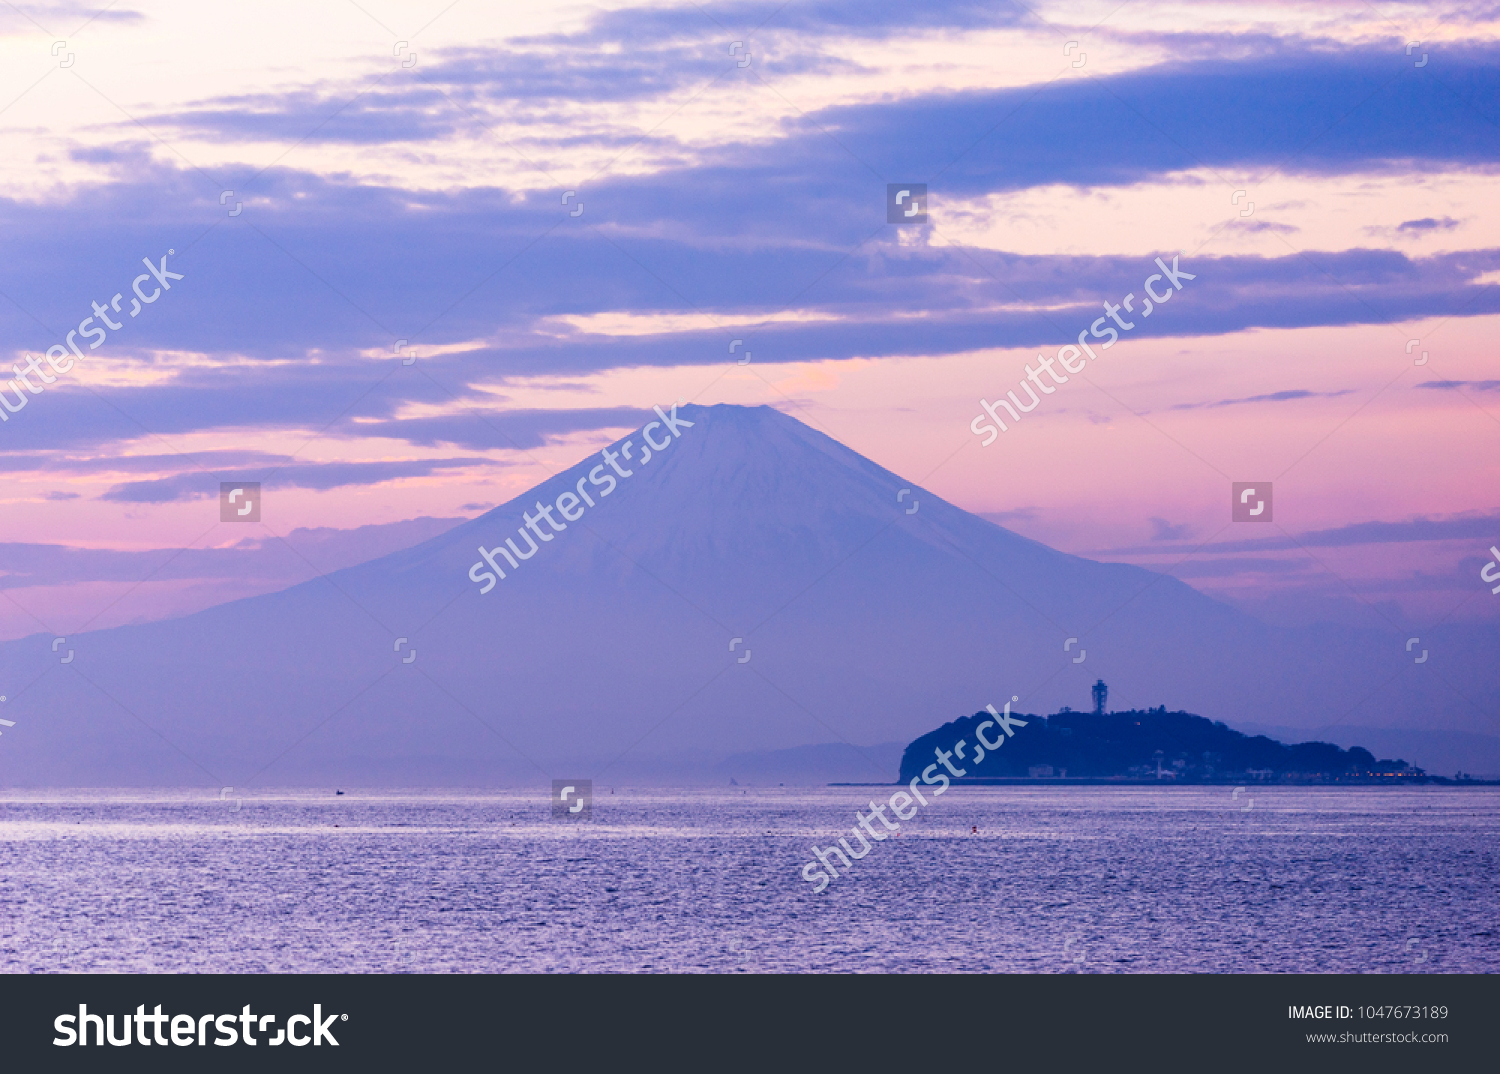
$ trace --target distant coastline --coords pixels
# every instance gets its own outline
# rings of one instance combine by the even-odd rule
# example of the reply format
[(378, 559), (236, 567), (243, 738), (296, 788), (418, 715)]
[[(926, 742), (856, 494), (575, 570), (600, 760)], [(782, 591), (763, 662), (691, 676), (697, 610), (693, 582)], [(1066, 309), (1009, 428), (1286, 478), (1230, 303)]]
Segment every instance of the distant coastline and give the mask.
[[(1173, 780), (1135, 777), (1002, 777), (949, 779), (952, 786), (1052, 786), (1098, 787), (1103, 786), (1134, 787), (1175, 787), (1238, 786), (1271, 787), (1306, 789), (1315, 788), (1379, 787), (1396, 788), (1430, 785), (1451, 788), (1475, 788), (1500, 787), (1500, 780), (1470, 779), (1461, 780), (1424, 774), (1420, 777), (1401, 779), (1270, 781), (1251, 783), (1235, 779)], [(828, 787), (874, 787), (901, 786), (900, 781), (886, 783), (864, 782), (829, 782)]]

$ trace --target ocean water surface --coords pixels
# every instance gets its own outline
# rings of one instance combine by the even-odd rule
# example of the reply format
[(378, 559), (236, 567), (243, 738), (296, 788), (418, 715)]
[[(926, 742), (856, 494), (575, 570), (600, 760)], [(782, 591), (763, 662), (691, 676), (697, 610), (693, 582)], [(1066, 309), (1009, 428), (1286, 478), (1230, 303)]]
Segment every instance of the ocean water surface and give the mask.
[(65, 791), (0, 793), (0, 968), (8, 972), (89, 971), (489, 972), (546, 971), (1500, 972), (1500, 789), (1353, 789), (1092, 787), (950, 788), (818, 895), (801, 874), (812, 848), (849, 835), (856, 811), (889, 797), (894, 787), (742, 788), (709, 791), (595, 787), (592, 822), (553, 820), (546, 789), (500, 792), (305, 790), (260, 793), (224, 803), (201, 791)]

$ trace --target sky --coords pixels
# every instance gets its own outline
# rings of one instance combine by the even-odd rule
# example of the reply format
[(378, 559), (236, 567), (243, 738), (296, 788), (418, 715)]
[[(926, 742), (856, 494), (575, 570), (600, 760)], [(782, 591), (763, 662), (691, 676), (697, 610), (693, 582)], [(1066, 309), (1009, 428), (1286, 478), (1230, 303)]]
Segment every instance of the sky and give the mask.
[[(149, 621), (273, 589), (410, 545), (497, 505), (639, 425), (655, 403), (770, 403), (961, 507), (1064, 551), (1161, 570), (1277, 623), (1427, 624), (1500, 618), (1500, 600), (1479, 577), (1500, 538), (1500, 220), (1492, 188), (1500, 157), (1500, 6), (1480, 3), (888, 3), (861, 1), (711, 4), (265, 3), (231, 17), (210, 4), (120, 2), (103, 9), (67, 3), (0, 7), (0, 367), (26, 379), (1, 382), (0, 480), (0, 638)], [(1037, 378), (1039, 405), (986, 443), (973, 423), (992, 404), (1108, 313), (1133, 326), (1065, 381)], [(220, 482), (264, 484), (259, 524), (220, 522)], [(1274, 485), (1270, 521), (1231, 521), (1234, 482)], [(889, 186), (926, 185), (925, 221), (887, 222)], [(1147, 284), (1172, 296), (1143, 314)]]

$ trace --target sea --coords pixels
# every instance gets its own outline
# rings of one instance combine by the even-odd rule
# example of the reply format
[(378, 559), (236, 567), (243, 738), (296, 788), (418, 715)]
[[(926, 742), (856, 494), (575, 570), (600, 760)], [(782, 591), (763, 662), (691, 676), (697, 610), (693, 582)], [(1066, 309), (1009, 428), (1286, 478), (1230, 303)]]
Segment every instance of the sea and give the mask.
[(496, 972), (1320, 972), (1407, 973), (1500, 971), (1500, 788), (954, 787), (924, 805), (881, 840), (820, 892), (802, 876), (813, 850), (843, 837), (860, 850), (849, 829), (897, 788), (864, 786), (649, 789), (594, 785), (590, 818), (553, 818), (547, 788), (498, 791), (281, 790), (231, 796), (178, 790), (0, 791), (0, 968), (8, 972), (234, 972), (441, 973)]

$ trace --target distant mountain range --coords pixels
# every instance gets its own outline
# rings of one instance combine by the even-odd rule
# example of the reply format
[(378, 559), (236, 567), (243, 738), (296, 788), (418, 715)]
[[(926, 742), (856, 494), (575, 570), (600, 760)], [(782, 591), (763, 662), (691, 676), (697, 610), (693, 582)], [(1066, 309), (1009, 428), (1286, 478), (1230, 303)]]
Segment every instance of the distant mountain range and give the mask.
[(1276, 630), (1163, 574), (1066, 555), (968, 513), (790, 417), (768, 407), (682, 407), (683, 428), (646, 427), (497, 508), (413, 547), (289, 588), (174, 619), (57, 638), (44, 634), (0, 644), (0, 694), (8, 695), (0, 744), (0, 785), (260, 785), (501, 785), (568, 777), (726, 783), (725, 757), (830, 743), (910, 742), (945, 714), (1019, 695), (1028, 710), (1051, 711), (1084, 697), (1095, 676), (1107, 677), (1117, 700), (1137, 707), (1160, 698), (1218, 720), (1316, 727), (1337, 723), (1459, 729), (1500, 708), (1499, 626), (1451, 624), (1421, 632), (1430, 661), (1415, 666), (1402, 631)]

